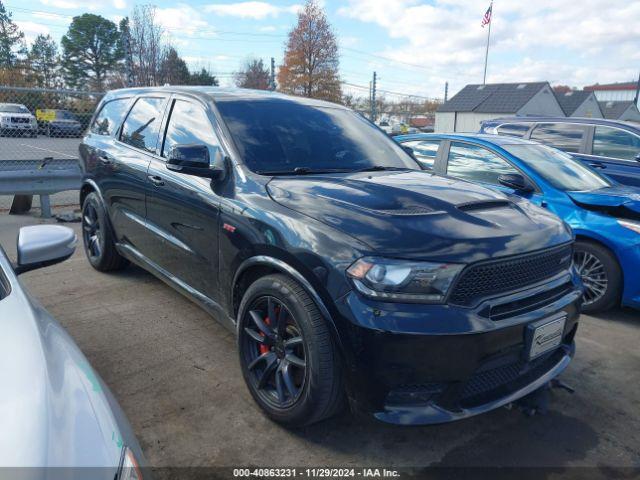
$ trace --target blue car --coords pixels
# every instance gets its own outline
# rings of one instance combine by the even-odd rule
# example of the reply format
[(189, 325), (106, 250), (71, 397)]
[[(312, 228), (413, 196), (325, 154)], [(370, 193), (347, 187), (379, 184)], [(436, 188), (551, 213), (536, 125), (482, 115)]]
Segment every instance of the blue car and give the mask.
[(505, 136), (474, 134), (417, 134), (396, 137), (397, 141), (427, 170), (431, 170), (434, 174), (466, 180), (523, 197), (557, 215), (571, 226), (575, 234), (574, 263), (582, 278), (585, 288), (583, 311), (590, 313), (601, 312), (619, 304), (640, 309), (640, 188), (622, 185), (585, 166), (560, 150), (526, 140)]
[(559, 149), (571, 155), (590, 167), (625, 185), (640, 187), (640, 123), (590, 118), (515, 117), (507, 117), (482, 122), (480, 132), (533, 140)]

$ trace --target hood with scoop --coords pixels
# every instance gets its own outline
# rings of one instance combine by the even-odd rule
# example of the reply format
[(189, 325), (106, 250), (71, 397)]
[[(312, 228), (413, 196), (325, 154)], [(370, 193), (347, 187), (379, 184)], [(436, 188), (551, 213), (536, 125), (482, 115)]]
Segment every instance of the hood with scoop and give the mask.
[(333, 227), (367, 244), (375, 254), (407, 258), (470, 262), (489, 258), (530, 252), (570, 241), (571, 237), (561, 221), (548, 212), (514, 196), (508, 196), (471, 183), (434, 176), (427, 171), (412, 171), (359, 173), (273, 178), (267, 187), (272, 198), (279, 203)]

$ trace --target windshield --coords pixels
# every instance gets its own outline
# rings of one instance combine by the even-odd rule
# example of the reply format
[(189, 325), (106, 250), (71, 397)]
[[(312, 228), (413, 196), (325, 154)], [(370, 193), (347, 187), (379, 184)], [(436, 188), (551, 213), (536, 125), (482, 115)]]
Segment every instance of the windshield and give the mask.
[(75, 120), (75, 117), (71, 112), (67, 111), (61, 111), (59, 110), (55, 112), (55, 117), (56, 119), (65, 120)]
[(4, 104), (0, 104), (0, 112), (7, 113), (30, 113), (28, 109), (25, 107), (21, 105)]
[(556, 149), (541, 145), (503, 145), (502, 148), (518, 158), (542, 177), (555, 187), (564, 191), (589, 191), (611, 186), (610, 182), (604, 177), (586, 167), (569, 155)]
[(220, 100), (216, 104), (247, 167), (257, 173), (270, 174), (303, 173), (349, 171), (372, 168), (399, 168), (420, 170), (418, 164), (405, 152), (382, 132), (354, 112), (342, 108), (311, 106), (288, 100), (279, 99)]

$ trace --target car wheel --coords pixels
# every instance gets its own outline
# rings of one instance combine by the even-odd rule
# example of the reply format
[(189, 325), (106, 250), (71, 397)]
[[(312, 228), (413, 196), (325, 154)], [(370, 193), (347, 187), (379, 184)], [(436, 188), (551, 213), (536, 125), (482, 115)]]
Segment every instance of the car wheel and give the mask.
[(128, 260), (123, 257), (117, 252), (112, 232), (108, 223), (106, 213), (96, 193), (92, 191), (85, 199), (82, 210), (82, 233), (85, 253), (91, 265), (96, 269), (100, 271), (111, 271), (123, 269), (129, 264)]
[(314, 302), (299, 284), (285, 275), (275, 274), (259, 279), (250, 285), (243, 297), (239, 310), (239, 353), (243, 376), (252, 396), (269, 417), (277, 422), (292, 427), (308, 425), (332, 416), (341, 407), (344, 394), (340, 356), (326, 322)]
[(579, 240), (575, 242), (574, 255), (574, 263), (585, 287), (582, 310), (586, 313), (595, 313), (602, 312), (611, 308), (619, 303), (623, 281), (621, 269), (613, 253), (605, 247), (593, 242)]

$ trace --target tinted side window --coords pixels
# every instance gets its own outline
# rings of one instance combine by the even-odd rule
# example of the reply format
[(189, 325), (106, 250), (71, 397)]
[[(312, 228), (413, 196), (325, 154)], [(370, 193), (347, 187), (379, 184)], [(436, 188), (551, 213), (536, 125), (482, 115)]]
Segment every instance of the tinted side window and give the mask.
[(578, 153), (580, 148), (585, 129), (582, 125), (557, 123), (555, 124), (547, 123), (536, 126), (531, 135), (531, 140), (537, 141), (557, 148), (564, 151)]
[(498, 134), (503, 135), (516, 137), (521, 138), (525, 136), (531, 125), (529, 124), (504, 124), (497, 128)]
[(220, 144), (209, 119), (201, 106), (188, 102), (180, 100), (176, 100), (172, 109), (167, 128), (162, 154), (165, 158), (173, 145), (198, 144), (203, 144), (208, 146)]
[(139, 98), (131, 110), (123, 125), (120, 140), (125, 143), (148, 152), (155, 153), (155, 149), (157, 141), (162, 114), (161, 108), (164, 102), (164, 98)]
[(619, 129), (602, 126), (596, 126), (594, 134), (592, 155), (596, 155), (622, 159), (633, 160), (640, 154), (640, 137), (628, 132)]
[(433, 169), (437, 154), (440, 144), (440, 140), (430, 140), (428, 141), (422, 140), (416, 141), (409, 141), (402, 144), (405, 147), (410, 147), (413, 151), (414, 155), (422, 167), (428, 169)]
[(92, 133), (100, 135), (112, 135), (119, 126), (124, 115), (129, 102), (129, 98), (123, 98), (110, 101), (104, 104), (95, 119), (90, 129)]
[(453, 177), (473, 182), (480, 182), (499, 185), (498, 177), (503, 174), (516, 174), (520, 173), (505, 160), (485, 148), (473, 145), (468, 145), (452, 141), (448, 157), (447, 174)]

